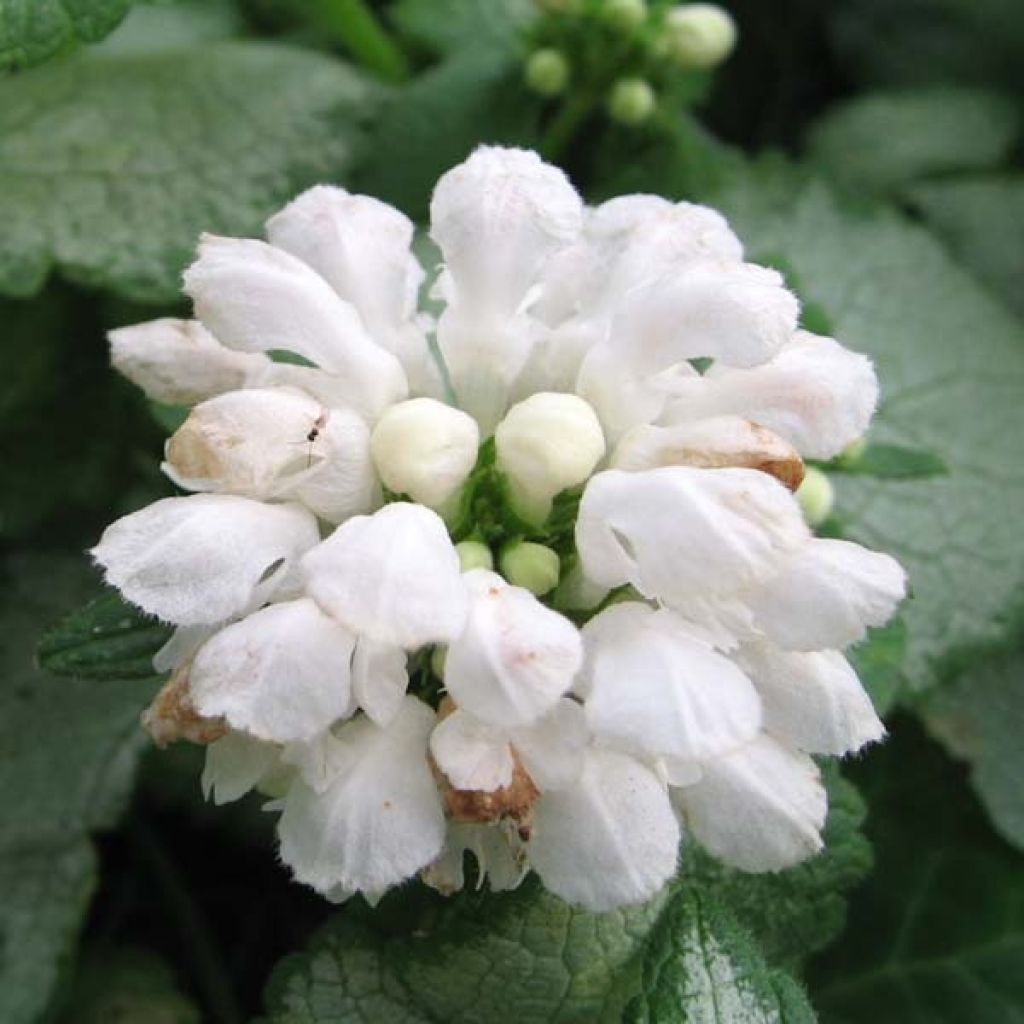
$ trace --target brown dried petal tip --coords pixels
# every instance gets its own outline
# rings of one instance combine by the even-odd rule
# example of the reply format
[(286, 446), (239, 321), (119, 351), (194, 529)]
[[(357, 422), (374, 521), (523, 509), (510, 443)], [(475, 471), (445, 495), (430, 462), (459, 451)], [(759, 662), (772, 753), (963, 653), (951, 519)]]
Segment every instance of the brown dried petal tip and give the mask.
[(203, 745), (211, 743), (227, 734), (228, 728), (222, 718), (205, 718), (198, 713), (193, 705), (189, 688), (189, 663), (177, 668), (158, 693), (151, 704), (142, 714), (142, 725), (147, 730), (158, 747), (164, 747), (173, 741), (184, 740)]
[[(430, 756), (429, 758), (432, 770), (440, 788), (447, 817), (456, 822), (470, 824), (495, 824), (502, 821), (514, 822), (520, 839), (525, 842), (530, 837), (533, 808), (541, 793), (523, 765), (517, 751), (512, 747), (513, 775), (510, 785), (491, 791), (463, 790), (454, 788)], [(454, 710), (457, 705), (447, 696), (442, 701), (438, 711), (438, 721), (442, 720)]]

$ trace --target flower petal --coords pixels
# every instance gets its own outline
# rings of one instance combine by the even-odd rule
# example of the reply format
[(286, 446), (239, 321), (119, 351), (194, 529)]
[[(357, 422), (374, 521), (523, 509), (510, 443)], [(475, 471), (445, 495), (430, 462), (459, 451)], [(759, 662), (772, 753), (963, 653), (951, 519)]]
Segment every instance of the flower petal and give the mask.
[(798, 652), (785, 651), (768, 644), (745, 645), (736, 657), (761, 694), (765, 730), (779, 740), (812, 754), (842, 755), (857, 751), (867, 744), (881, 740), (886, 733), (869, 697), (849, 662), (838, 651)]
[(889, 556), (847, 541), (814, 538), (785, 564), (781, 571), (751, 594), (749, 601), (757, 625), (769, 639), (785, 649), (809, 651), (845, 647), (864, 638), (868, 627), (880, 626), (889, 620), (906, 592), (906, 575), (898, 563)]
[(697, 469), (670, 467), (631, 473), (610, 469), (591, 478), (582, 496), (576, 528), (576, 542), (586, 575), (595, 582), (612, 588), (629, 582), (644, 596), (657, 597), (683, 613), (693, 607), (695, 596), (705, 600), (728, 594), (770, 576), (787, 554), (807, 538), (808, 531), (794, 498), (784, 487), (767, 474), (745, 469)]
[(878, 383), (869, 358), (844, 348), (832, 339), (800, 331), (768, 363), (747, 369), (713, 366), (705, 376), (680, 381), (671, 388), (677, 396), (664, 415), (666, 423), (688, 422), (710, 416), (734, 414), (756, 422), (789, 441), (806, 457), (825, 459), (833, 457), (865, 433), (878, 400)]
[(510, 739), (529, 776), (542, 791), (565, 787), (574, 783), (582, 770), (585, 753), (590, 737), (583, 710), (579, 703), (569, 698), (561, 698), (550, 712), (536, 722), (509, 731)]
[(632, 293), (617, 312), (610, 342), (627, 356), (636, 373), (653, 374), (685, 360), (709, 357), (730, 366), (757, 366), (773, 356), (790, 340), (797, 326), (799, 304), (776, 271), (752, 264), (724, 264), (713, 260), (693, 265)]
[(492, 892), (513, 890), (522, 882), (529, 870), (524, 848), (514, 829), (507, 828), (505, 823), (490, 825), (469, 824), (449, 821), (444, 849), (440, 857), (423, 871), (421, 877), (425, 883), (445, 895), (450, 895), (462, 889), (465, 883), (463, 862), (466, 851), (472, 853), (477, 863), (477, 889), (481, 889), (486, 881)]
[(352, 661), (352, 679), (353, 693), (359, 706), (376, 725), (383, 727), (388, 725), (400, 708), (408, 686), (407, 655), (401, 647), (380, 643), (366, 636), (361, 636), (357, 641)]
[(163, 499), (110, 525), (91, 554), (105, 570), (105, 581), (118, 588), (126, 599), (149, 613), (177, 625), (200, 625), (222, 622), (247, 610), (272, 572), (274, 581), (287, 577), (291, 562), (318, 542), (317, 523), (309, 511), (297, 505), (271, 505), (229, 495), (196, 495)]
[(151, 398), (172, 405), (190, 405), (224, 392), (248, 386), (271, 362), (263, 353), (236, 352), (222, 345), (197, 321), (163, 318), (157, 320), (117, 329), (108, 333), (112, 364)]
[[(672, 612), (647, 609), (640, 628), (636, 628), (638, 613), (626, 603), (609, 607), (584, 628), (590, 678), (585, 705), (587, 723), (595, 735), (632, 753), (698, 762), (738, 748), (756, 737), (762, 723), (759, 696), (750, 681), (734, 663), (689, 635)], [(613, 629), (601, 619), (622, 619), (634, 628), (626, 628), (613, 640)]]
[(439, 722), (430, 737), (430, 751), (438, 767), (455, 789), (490, 792), (512, 783), (514, 763), (506, 732), (478, 720), (463, 710), (457, 708)]
[(437, 514), (422, 506), (399, 502), (388, 505), (371, 516), (357, 516), (342, 524), (331, 536), (307, 554), (302, 563), (309, 592), (326, 611), (358, 634), (411, 650), (428, 643), (449, 641), (461, 631), (466, 616), (467, 600), (460, 576), (459, 560), (442, 520)]
[(414, 228), (412, 222), (397, 209), (370, 196), (352, 194), (337, 186), (318, 185), (303, 193), (267, 221), (267, 235), (271, 244), (303, 260), (331, 285), (340, 297), (355, 307), (374, 341), (399, 358), (415, 391), (423, 391), (426, 378), (437, 375), (425, 334), (415, 321), (418, 291), (426, 275), (411, 250)]
[(261, 739), (283, 743), (309, 740), (352, 711), (350, 665), (355, 639), (351, 633), (320, 610), (313, 600), (306, 598), (269, 606), (223, 629), (201, 647), (191, 668), (190, 685), (195, 706), (206, 717), (224, 716), (230, 726)]
[(345, 409), (326, 409), (309, 396), (287, 389), (251, 389), (226, 393), (196, 406), (184, 423), (166, 443), (164, 470), (179, 486), (194, 490), (234, 493), (257, 498), (298, 497), (322, 518), (337, 522), (351, 514), (368, 511), (380, 492), (370, 455), (368, 426), (357, 414)]
[(794, 492), (804, 477), (803, 461), (796, 449), (776, 435), (753, 422), (732, 415), (682, 423), (668, 427), (641, 425), (630, 430), (618, 444), (610, 461), (610, 467), (634, 472), (665, 466), (689, 466), (697, 468), (750, 468), (769, 473)]
[[(352, 410), (337, 407), (321, 411), (315, 440), (299, 446), (300, 453), (304, 449), (307, 465), (311, 447), (321, 446), (322, 461), (306, 476), (299, 480), (293, 495), (328, 523), (340, 523), (353, 515), (369, 511), (377, 506), (381, 499), (381, 489), (370, 452), (370, 431), (364, 419)], [(292, 497), (291, 490), (282, 496)]]
[(562, 171), (542, 161), (535, 153), (525, 150), (481, 146), (461, 164), (445, 173), (437, 183), (431, 203), (431, 234), (441, 250), (455, 290), (455, 304), (509, 316), (519, 307), (550, 255), (579, 235), (583, 210), (582, 201)]
[(523, 725), (535, 721), (554, 707), (559, 697), (567, 692), (582, 661), (582, 641), (572, 622), (543, 605), (525, 588), (509, 586), (499, 575), (479, 568), (462, 576), (469, 596), (469, 613), (464, 631), (449, 646), (445, 667), (445, 685), (458, 705), (485, 722), (501, 726)]
[(354, 307), (340, 298), (316, 272), (290, 254), (259, 241), (203, 235), (198, 258), (184, 273), (185, 291), (194, 300), (197, 316), (222, 342), (232, 348), (250, 352), (281, 350), (295, 352), (345, 382), (347, 404), (372, 420), (388, 405), (404, 398), (408, 390), (405, 377), (397, 358), (373, 342)]
[[(201, 784), (205, 799), (212, 797), (215, 804), (219, 805), (237, 800), (270, 777), (281, 774), (280, 749), (277, 745), (256, 739), (239, 732), (230, 732), (207, 746)], [(289, 774), (286, 765), (283, 773)]]
[(683, 809), (687, 829), (707, 851), (726, 864), (750, 872), (781, 871), (817, 853), (823, 846), (820, 834), (826, 817), (827, 799), (817, 766), (808, 756), (787, 749), (765, 735), (745, 747), (704, 765), (702, 779), (693, 785), (675, 792), (675, 800)]
[(665, 787), (651, 770), (629, 756), (609, 750), (593, 749), (588, 752), (580, 778), (575, 786), (543, 793), (535, 808), (533, 836), (529, 845), (530, 860), (547, 888), (566, 900), (596, 913), (643, 901), (654, 895), (675, 873), (680, 833)]
[(338, 729), (338, 740), (350, 749), (348, 768), (335, 776), (321, 794), (299, 780), (288, 793), (278, 828), (281, 858), (291, 867), (296, 879), (323, 893), (336, 887), (357, 891), (378, 892), (403, 881), (436, 858), (444, 844), (445, 824), (440, 797), (427, 762), (427, 745), (435, 716), (427, 706), (409, 696), (387, 729), (380, 729), (365, 718), (357, 718)]

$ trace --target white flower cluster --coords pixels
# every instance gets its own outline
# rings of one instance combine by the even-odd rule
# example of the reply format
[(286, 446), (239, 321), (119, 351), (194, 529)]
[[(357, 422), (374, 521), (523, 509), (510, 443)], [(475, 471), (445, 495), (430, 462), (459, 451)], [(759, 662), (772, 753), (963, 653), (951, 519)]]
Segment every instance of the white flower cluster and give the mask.
[(587, 209), (562, 173), (527, 151), (483, 147), (441, 179), (432, 198), (431, 231), (444, 259), (432, 293), (444, 306), (435, 322), (416, 308), (424, 273), (411, 251), (413, 224), (387, 204), (333, 187), (313, 187), (268, 221), (268, 242), (205, 236), (184, 281), (197, 320), (162, 320), (112, 332), (113, 363), (155, 399), (193, 407), (166, 447), (165, 473), (193, 495), (163, 499), (110, 525), (92, 554), (127, 600), (178, 628), (155, 664), (173, 675), (145, 717), (159, 742), (182, 737), (209, 744), (203, 784), (219, 803), (256, 788), (276, 801), (281, 857), (298, 879), (334, 900), (358, 891), (372, 898), (417, 873), (445, 892), (461, 887), (466, 850), (494, 889), (514, 888), (531, 867), (562, 898), (598, 911), (647, 899), (674, 874), (683, 833), (726, 863), (750, 871), (780, 870), (818, 851), (827, 801), (812, 754), (843, 755), (883, 736), (883, 728), (842, 650), (888, 619), (904, 593), (904, 573), (891, 558), (843, 541), (813, 538), (791, 493), (803, 475), (801, 455), (827, 459), (865, 432), (878, 392), (869, 360), (797, 328), (798, 304), (775, 272), (744, 262), (742, 247), (721, 216), (708, 208), (637, 194)]

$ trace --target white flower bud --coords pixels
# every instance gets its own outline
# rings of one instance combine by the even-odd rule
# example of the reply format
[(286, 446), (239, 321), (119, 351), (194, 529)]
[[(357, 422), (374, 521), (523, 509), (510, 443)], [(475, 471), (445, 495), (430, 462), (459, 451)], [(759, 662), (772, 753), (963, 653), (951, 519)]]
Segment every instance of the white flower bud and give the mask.
[(558, 584), (560, 573), (560, 563), (557, 553), (552, 549), (544, 545), (530, 542), (519, 542), (506, 549), (501, 555), (500, 564), (501, 573), (509, 583), (525, 588), (538, 597), (548, 593)]
[(562, 490), (584, 483), (605, 453), (605, 441), (600, 423), (592, 407), (580, 397), (568, 394), (544, 392), (535, 394), (512, 407), (495, 431), (497, 465), (508, 477), (517, 511), (530, 522), (543, 522), (550, 512), (552, 500)]
[(726, 59), (735, 46), (737, 35), (735, 22), (727, 11), (717, 5), (699, 3), (673, 8), (666, 17), (664, 43), (668, 56), (682, 67), (705, 69), (716, 66)]
[(525, 82), (531, 90), (545, 97), (553, 97), (562, 93), (568, 84), (570, 73), (570, 64), (562, 52), (553, 48), (544, 48), (536, 51), (527, 60), (524, 70)]
[(655, 92), (649, 83), (641, 78), (624, 78), (615, 83), (608, 98), (607, 107), (610, 117), (617, 122), (628, 125), (637, 125), (648, 119), (654, 111), (657, 100)]
[(371, 437), (371, 452), (382, 481), (391, 491), (408, 495), (415, 501), (435, 509), (445, 506), (457, 493), (475, 465), (479, 441), (478, 425), (469, 415), (434, 399), (416, 398), (391, 406), (378, 421)]
[(827, 520), (834, 506), (835, 496), (833, 486), (825, 473), (813, 466), (807, 466), (805, 472), (804, 479), (795, 493), (806, 521), (812, 527), (818, 527)]
[(493, 570), (494, 564), (492, 553), (486, 545), (480, 541), (464, 540), (455, 545), (455, 549), (459, 558), (461, 571), (466, 572), (477, 569)]

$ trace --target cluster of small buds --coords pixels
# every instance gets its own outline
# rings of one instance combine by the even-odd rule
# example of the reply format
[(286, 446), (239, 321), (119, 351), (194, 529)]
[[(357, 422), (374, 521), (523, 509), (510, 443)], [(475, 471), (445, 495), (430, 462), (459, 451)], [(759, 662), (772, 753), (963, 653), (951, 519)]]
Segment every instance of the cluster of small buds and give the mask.
[(561, 898), (597, 911), (647, 900), (674, 874), (684, 839), (743, 871), (779, 871), (819, 851), (827, 801), (814, 756), (847, 754), (883, 737), (884, 729), (843, 650), (889, 619), (905, 590), (904, 572), (889, 556), (812, 533), (807, 523), (826, 516), (832, 495), (803, 459), (831, 460), (864, 434), (878, 398), (868, 359), (798, 327), (799, 304), (776, 272), (745, 262), (741, 242), (711, 209), (637, 194), (587, 208), (562, 172), (528, 151), (482, 147), (440, 179), (431, 202), (431, 233), (443, 256), (430, 293), (443, 307), (436, 319), (418, 308), (425, 272), (412, 252), (413, 224), (378, 200), (319, 185), (267, 221), (268, 242), (205, 236), (184, 279), (197, 319), (156, 321), (112, 332), (113, 363), (152, 397), (193, 407), (165, 447), (164, 472), (189, 495), (166, 498), (110, 524), (92, 555), (129, 602), (177, 627), (153, 665), (171, 676), (143, 719), (154, 739), (205, 744), (204, 790), (219, 804), (258, 791), (278, 815), (279, 855), (297, 879), (332, 900), (378, 895), (416, 875), (444, 893), (463, 887), (468, 852), (481, 885), (510, 890), (532, 869)]
[(606, 111), (611, 120), (627, 126), (640, 125), (652, 117), (663, 94), (672, 94), (680, 75), (711, 70), (728, 58), (737, 41), (736, 23), (725, 9), (710, 3), (688, 3), (670, 7), (641, 0), (536, 0), (543, 15), (536, 28), (534, 44), (523, 69), (526, 86), (545, 98), (555, 98), (569, 91), (603, 97)]

